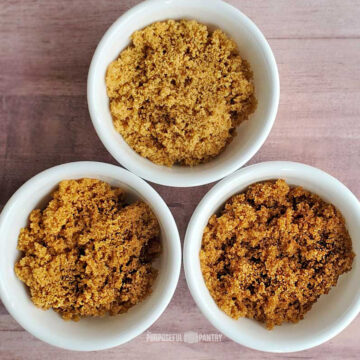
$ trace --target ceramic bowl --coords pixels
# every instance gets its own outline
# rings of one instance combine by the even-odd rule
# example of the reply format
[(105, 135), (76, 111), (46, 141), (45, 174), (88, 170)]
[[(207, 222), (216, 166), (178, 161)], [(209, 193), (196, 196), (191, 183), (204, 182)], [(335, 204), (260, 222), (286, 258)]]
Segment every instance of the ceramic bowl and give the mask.
[[(127, 171), (116, 166), (97, 162), (75, 162), (54, 167), (39, 174), (28, 181), (13, 195), (4, 208), (0, 216), (0, 293), (1, 299), (8, 311), (23, 328), (40, 339), (52, 345), (72, 350), (82, 350), (86, 351), (110, 348), (127, 342), (140, 334), (153, 324), (166, 308), (172, 297), (178, 281), (181, 263), (181, 249), (178, 231), (172, 215), (166, 204), (153, 188), (143, 180)], [(125, 190), (130, 202), (140, 199), (149, 204), (153, 210), (160, 224), (163, 251), (157, 264), (159, 274), (154, 284), (152, 293), (142, 302), (130, 309), (127, 313), (115, 316), (107, 316), (99, 318), (86, 318), (77, 322), (65, 321), (56, 313), (52, 310), (45, 311), (38, 308), (32, 303), (27, 288), (15, 275), (14, 266), (21, 253), (17, 249), (19, 230), (27, 225), (30, 212), (36, 208), (45, 206), (51, 193), (57, 186), (61, 180), (83, 178), (85, 177), (103, 180), (113, 186), (120, 187)]]
[[(358, 315), (360, 308), (360, 266), (359, 262), (360, 248), (360, 205), (358, 200), (343, 184), (323, 171), (303, 164), (290, 162), (266, 162), (244, 168), (224, 179), (211, 189), (204, 197), (197, 207), (190, 220), (186, 234), (184, 246), (184, 263), (186, 279), (192, 295), (198, 306), (208, 320), (220, 331), (233, 340), (245, 346), (259, 350), (273, 352), (290, 352), (304, 350), (320, 344), (332, 338), (344, 329)], [(283, 178), (288, 184), (300, 186), (316, 194), (339, 209), (343, 215), (353, 244), (353, 249), (356, 255), (351, 271), (341, 276), (336, 287), (332, 288), (329, 294), (321, 296), (301, 321), (295, 324), (284, 324), (276, 327), (270, 331), (257, 321), (244, 318), (234, 320), (220, 310), (212, 298), (204, 282), (200, 267), (199, 254), (204, 229), (211, 215), (222, 209), (223, 205), (232, 195), (242, 192), (251, 184), (262, 181)]]
[[(134, 7), (119, 18), (107, 31), (101, 40), (94, 54), (90, 67), (88, 77), (87, 95), (89, 111), (93, 124), (100, 139), (108, 150), (116, 160), (133, 173), (149, 181), (164, 185), (181, 187), (196, 186), (216, 181), (230, 174), (249, 161), (260, 148), (271, 130), (277, 111), (279, 100), (279, 79), (277, 67), (273, 54), (267, 41), (256, 25), (238, 9), (220, 0), (147, 0)], [(152, 23), (169, 19), (194, 19), (215, 28), (220, 28), (236, 41), (241, 56), (249, 61), (254, 74), (255, 91), (258, 102), (257, 108), (248, 121), (243, 122), (237, 129), (237, 135), (221, 154), (208, 163), (191, 167), (177, 166), (169, 167), (157, 165), (137, 154), (114, 128), (109, 107), (109, 101), (106, 91), (105, 76), (108, 65), (119, 56), (120, 52), (129, 45), (131, 34), (137, 30), (141, 29)]]

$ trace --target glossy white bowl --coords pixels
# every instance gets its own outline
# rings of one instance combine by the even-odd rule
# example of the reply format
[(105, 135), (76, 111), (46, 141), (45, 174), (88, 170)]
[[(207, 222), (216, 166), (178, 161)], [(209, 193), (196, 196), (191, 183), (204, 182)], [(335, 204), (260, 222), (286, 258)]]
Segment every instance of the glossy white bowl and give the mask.
[[(1, 299), (8, 311), (23, 328), (40, 339), (52, 345), (72, 350), (81, 350), (85, 351), (106, 349), (122, 344), (139, 335), (155, 322), (165, 309), (170, 301), (177, 285), (181, 264), (181, 249), (178, 231), (172, 215), (166, 204), (154, 189), (143, 180), (127, 171), (116, 166), (97, 162), (74, 162), (51, 168), (37, 175), (28, 181), (13, 195), (4, 208), (0, 216), (0, 293)], [(157, 264), (159, 273), (150, 296), (124, 314), (99, 318), (91, 318), (83, 319), (78, 322), (65, 321), (56, 313), (52, 310), (44, 311), (34, 306), (30, 299), (27, 288), (16, 276), (14, 270), (14, 264), (21, 254), (16, 248), (20, 229), (27, 225), (29, 213), (35, 208), (45, 206), (50, 194), (56, 187), (61, 180), (83, 178), (85, 177), (100, 179), (112, 185), (124, 189), (128, 195), (128, 200), (142, 199), (151, 206), (160, 224), (163, 252)]]
[[(329, 340), (343, 330), (357, 315), (360, 309), (360, 266), (359, 262), (360, 250), (360, 205), (358, 200), (343, 184), (323, 171), (303, 164), (290, 162), (265, 162), (241, 169), (217, 184), (207, 193), (197, 207), (189, 223), (185, 238), (184, 251), (184, 263), (186, 279), (192, 295), (201, 311), (217, 329), (233, 340), (243, 345), (254, 349), (271, 352), (293, 352), (310, 348)], [(204, 229), (211, 215), (217, 212), (231, 196), (243, 191), (251, 184), (261, 181), (279, 178), (285, 179), (290, 185), (299, 185), (310, 191), (319, 195), (322, 199), (335, 205), (344, 216), (348, 230), (352, 239), (353, 248), (356, 255), (351, 272), (341, 276), (336, 287), (331, 290), (328, 295), (323, 295), (307, 314), (303, 320), (296, 324), (286, 324), (276, 327), (271, 331), (267, 330), (263, 325), (256, 321), (244, 318), (237, 320), (232, 319), (217, 307), (205, 285), (200, 267), (199, 254)]]
[[(87, 93), (88, 104), (91, 118), (98, 135), (106, 148), (118, 162), (137, 175), (149, 181), (164, 185), (183, 187), (202, 185), (218, 180), (231, 173), (246, 163), (259, 149), (269, 134), (276, 116), (279, 100), (279, 79), (277, 67), (273, 54), (264, 36), (252, 21), (237, 9), (223, 1), (217, 0), (147, 0), (134, 7), (123, 15), (110, 27), (101, 40), (95, 52), (89, 69)], [(258, 106), (255, 113), (251, 115), (250, 120), (242, 123), (238, 128), (237, 135), (225, 151), (209, 163), (191, 167), (174, 166), (170, 168), (157, 165), (137, 154), (114, 129), (106, 89), (105, 78), (107, 67), (129, 43), (131, 34), (135, 31), (141, 29), (154, 22), (169, 19), (184, 19), (194, 19), (211, 26), (221, 28), (237, 42), (241, 56), (250, 62), (254, 75), (255, 90), (258, 101)]]

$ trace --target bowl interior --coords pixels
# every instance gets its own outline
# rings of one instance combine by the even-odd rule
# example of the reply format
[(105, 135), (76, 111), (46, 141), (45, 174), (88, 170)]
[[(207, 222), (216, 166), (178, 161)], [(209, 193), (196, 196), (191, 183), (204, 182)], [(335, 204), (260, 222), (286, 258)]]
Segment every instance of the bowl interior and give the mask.
[[(165, 185), (182, 186), (193, 186), (215, 181), (232, 172), (251, 158), (260, 147), (270, 131), (277, 110), (279, 89), (277, 68), (271, 50), (262, 34), (250, 20), (236, 9), (222, 1), (189, 0), (175, 1), (154, 0), (145, 2), (134, 8), (116, 21), (103, 38), (96, 51), (90, 69), (88, 83), (88, 100), (91, 117), (98, 134), (110, 153), (122, 164), (136, 174), (148, 180)], [(217, 157), (210, 162), (192, 168), (188, 167), (174, 166), (170, 168), (157, 165), (139, 155), (128, 146), (119, 133), (115, 131), (109, 109), (109, 102), (106, 92), (105, 75), (108, 66), (129, 43), (131, 34), (135, 31), (141, 29), (154, 22), (169, 19), (185, 19), (193, 19), (206, 24), (213, 28), (221, 28), (237, 42), (241, 56), (249, 61), (253, 70), (256, 95), (258, 102), (258, 106), (255, 112), (248, 121), (242, 123), (237, 131), (237, 135), (228, 147)]]
[[(184, 257), (186, 277), (193, 296), (205, 316), (221, 331), (234, 340), (246, 346), (265, 351), (282, 352), (297, 351), (317, 345), (333, 337), (345, 327), (356, 315), (359, 311), (360, 305), (360, 287), (359, 283), (360, 269), (358, 257), (360, 253), (360, 204), (347, 188), (335, 179), (321, 171), (301, 164), (287, 163), (260, 163), (243, 169), (224, 180), (212, 189), (205, 197), (196, 210), (189, 226), (186, 236), (184, 251)], [(199, 255), (203, 230), (207, 224), (209, 217), (220, 210), (229, 197), (246, 189), (250, 184), (261, 181), (282, 178), (292, 185), (299, 185), (319, 195), (322, 199), (335, 205), (342, 213), (352, 240), (355, 257), (352, 270), (340, 277), (337, 285), (327, 295), (323, 295), (319, 300), (305, 316), (303, 320), (296, 324), (285, 324), (268, 331), (263, 325), (256, 321), (244, 318), (233, 320), (218, 308), (207, 289), (201, 273)]]
[[(156, 320), (168, 303), (176, 286), (181, 262), (180, 244), (175, 224), (170, 212), (157, 193), (142, 180), (124, 170), (111, 165), (95, 163), (95, 166), (90, 163), (77, 163), (81, 165), (70, 164), (49, 170), (32, 179), (16, 193), (2, 215), (0, 230), (0, 288), (3, 300), (9, 311), (24, 328), (41, 339), (54, 345), (70, 349), (81, 350), (95, 350), (115, 346), (127, 341), (141, 333)], [(50, 194), (61, 180), (82, 178), (84, 177), (95, 178), (105, 181), (113, 186), (120, 187), (126, 191), (130, 201), (141, 199), (149, 204), (158, 218), (161, 228), (162, 253), (155, 266), (159, 269), (159, 273), (150, 296), (124, 314), (99, 318), (93, 318), (83, 319), (79, 322), (65, 321), (52, 310), (44, 311), (34, 306), (30, 299), (27, 287), (15, 276), (14, 265), (20, 254), (16, 247), (20, 229), (27, 225), (30, 212), (35, 208), (46, 205)]]

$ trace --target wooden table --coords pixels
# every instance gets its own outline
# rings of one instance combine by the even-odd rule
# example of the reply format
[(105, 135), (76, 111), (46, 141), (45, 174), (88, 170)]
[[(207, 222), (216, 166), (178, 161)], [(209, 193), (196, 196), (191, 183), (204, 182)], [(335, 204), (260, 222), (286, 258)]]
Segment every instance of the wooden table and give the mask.
[[(95, 160), (116, 164), (97, 137), (90, 121), (86, 101), (86, 78), (91, 57), (100, 38), (114, 20), (139, 1), (57, 0), (38, 1), (22, 0), (2, 0), (0, 4), (0, 189), (0, 202), (1, 208), (17, 188), (35, 174), (54, 165), (77, 160)], [(281, 99), (276, 123), (267, 141), (250, 163), (272, 160), (290, 160), (303, 162), (320, 168), (335, 176), (352, 190), (356, 196), (360, 195), (360, 0), (251, 0), (230, 0), (234, 4), (257, 23), (269, 41), (278, 63), (281, 80)], [(25, 331), (15, 322), (0, 302), (0, 359), (107, 359), (166, 359), (170, 358), (191, 359), (239, 358), (244, 359), (276, 359), (290, 356), (266, 354), (247, 349), (223, 337), (221, 342), (200, 343), (174, 342), (149, 342), (146, 333), (125, 345), (99, 353), (80, 353), (61, 350), (41, 342)], [(167, 309), (157, 322), (148, 330), (152, 333), (184, 333), (191, 330), (200, 333), (217, 333), (197, 308), (189, 292), (182, 272), (175, 296)], [(360, 316), (345, 331), (332, 340), (314, 349), (293, 354), (290, 358), (349, 359), (360, 358)], [(166, 187), (153, 185), (171, 208), (183, 239), (187, 223), (198, 202), (214, 184), (206, 186), (176, 190)]]

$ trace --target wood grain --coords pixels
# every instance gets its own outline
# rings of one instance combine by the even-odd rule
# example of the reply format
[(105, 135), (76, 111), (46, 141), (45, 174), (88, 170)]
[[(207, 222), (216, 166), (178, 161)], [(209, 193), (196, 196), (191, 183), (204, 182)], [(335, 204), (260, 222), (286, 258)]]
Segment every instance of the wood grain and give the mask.
[[(86, 101), (86, 77), (92, 54), (103, 33), (114, 20), (139, 1), (108, 1), (86, 0), (68, 1), (50, 0), (46, 1), (2, 0), (0, 4), (0, 191), (0, 208), (5, 204), (13, 192), (23, 183), (38, 172), (55, 165), (76, 160), (96, 160), (116, 164), (98, 139), (89, 119)], [(230, 0), (231, 4), (239, 8), (257, 23), (268, 39), (277, 59), (281, 80), (281, 97), (279, 111), (275, 125), (267, 141), (250, 163), (271, 160), (294, 160), (316, 166), (334, 175), (360, 197), (360, 21), (360, 8), (358, 0), (284, 0), (252, 1)], [(0, 359), (95, 359), (100, 357), (108, 359), (131, 358), (166, 359), (170, 358), (193, 359), (237, 358), (246, 359), (310, 358), (327, 359), (357, 359), (360, 351), (360, 321), (359, 317), (342, 333), (332, 340), (314, 349), (289, 355), (272, 355), (249, 350), (225, 338), (220, 343), (146, 342), (146, 333), (125, 345), (102, 352), (82, 353), (70, 352), (52, 347), (36, 339), (21, 328), (10, 316), (0, 302)], [(149, 330), (153, 333), (183, 333), (190, 330), (207, 333), (217, 332), (201, 314), (191, 297), (182, 272), (174, 298), (165, 312)], [(157, 185), (153, 185), (171, 208), (183, 239), (189, 218), (197, 204), (213, 184), (187, 189), (172, 189)]]

